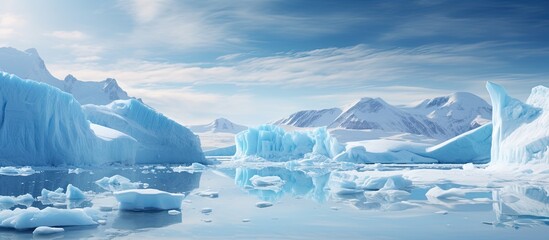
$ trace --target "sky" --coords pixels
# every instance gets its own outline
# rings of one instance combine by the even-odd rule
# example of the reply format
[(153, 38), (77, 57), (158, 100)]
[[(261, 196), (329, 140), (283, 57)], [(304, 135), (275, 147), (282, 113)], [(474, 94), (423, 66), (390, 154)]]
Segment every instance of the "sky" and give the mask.
[(489, 100), (485, 87), (486, 81), (493, 81), (506, 87), (511, 95), (521, 99), (527, 98), (532, 87), (540, 84), (549, 86), (549, 1), (455, 1), (447, 0), (360, 1), (248, 0), (223, 1), (219, 0), (184, 1), (168, 0), (62, 0), (1, 0), (0, 5), (0, 45), (19, 49), (36, 48), (52, 74), (61, 80), (70, 73), (81, 80), (101, 80), (112, 77), (132, 96), (143, 99), (147, 104), (184, 125), (203, 124), (221, 116), (240, 124), (255, 125), (280, 119), (298, 110), (340, 107), (366, 97), (380, 97), (394, 105), (409, 105), (425, 99), (461, 91), (471, 92)]

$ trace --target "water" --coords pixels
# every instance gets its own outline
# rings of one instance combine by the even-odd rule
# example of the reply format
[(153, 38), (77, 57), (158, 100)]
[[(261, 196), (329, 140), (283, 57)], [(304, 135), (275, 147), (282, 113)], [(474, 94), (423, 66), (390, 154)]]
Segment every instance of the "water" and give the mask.
[[(83, 190), (97, 192), (93, 197), (85, 201), (67, 203), (69, 207), (98, 207), (104, 205), (116, 205), (116, 199), (93, 183), (98, 179), (118, 174), (135, 181), (148, 183), (149, 187), (171, 192), (182, 192), (188, 195), (183, 203), (180, 215), (169, 215), (167, 211), (147, 212), (130, 212), (118, 211), (106, 212), (106, 224), (90, 227), (68, 227), (63, 234), (51, 236), (72, 239), (155, 239), (162, 238), (185, 239), (425, 239), (546, 239), (549, 232), (549, 201), (544, 182), (519, 182), (497, 178), (490, 187), (464, 184), (459, 181), (464, 176), (434, 181), (427, 178), (407, 190), (410, 194), (397, 199), (371, 198), (372, 192), (344, 195), (338, 195), (334, 183), (343, 176), (355, 180), (366, 174), (384, 174), (385, 171), (371, 171), (367, 170), (342, 172), (340, 168), (311, 168), (290, 170), (279, 164), (244, 165), (222, 164), (202, 172), (173, 172), (168, 165), (164, 170), (148, 167), (90, 169), (80, 174), (68, 174), (67, 169), (36, 169), (41, 172), (28, 176), (0, 176), (0, 195), (18, 195), (30, 193), (35, 197), (39, 196), (42, 188), (53, 190), (71, 183)], [(280, 177), (286, 182), (279, 190), (259, 190), (252, 187), (249, 178), (255, 175)], [(462, 196), (443, 199), (429, 199), (424, 194), (435, 185), (442, 188), (473, 189)], [(416, 166), (391, 166), (386, 168), (387, 172), (429, 171), (443, 175), (456, 175), (461, 172), (450, 167), (426, 170)], [(31, 231), (18, 231), (0, 228), (0, 239), (28, 239), (33, 237)], [(196, 193), (205, 190), (219, 191), (219, 198), (200, 197)], [(272, 207), (258, 208), (256, 202), (267, 201), (274, 203)], [(48, 204), (37, 201), (31, 204), (40, 209)], [(211, 208), (212, 212), (206, 215), (200, 211), (204, 208)]]

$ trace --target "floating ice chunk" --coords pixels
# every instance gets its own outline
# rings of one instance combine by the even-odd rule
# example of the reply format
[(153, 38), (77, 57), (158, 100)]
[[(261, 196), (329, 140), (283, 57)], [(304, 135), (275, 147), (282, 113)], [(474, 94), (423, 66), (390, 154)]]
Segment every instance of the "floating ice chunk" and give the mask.
[(207, 169), (208, 168), (204, 165), (199, 163), (193, 163), (189, 166), (182, 166), (172, 167), (172, 171), (177, 172), (175, 173), (186, 172), (192, 173), (197, 172), (201, 172)]
[(59, 188), (54, 191), (51, 191), (44, 188), (44, 189), (41, 190), (41, 194), (40, 199), (45, 200), (64, 201), (66, 198), (66, 194), (62, 192), (65, 190), (63, 188)]
[(447, 215), (448, 213), (448, 211), (442, 210), (435, 212), (436, 214)]
[(68, 184), (66, 192), (66, 198), (70, 200), (74, 200), (85, 199), (86, 197), (84, 193), (78, 188), (72, 185), (73, 184)]
[(102, 219), (98, 219), (100, 220), (97, 220), (97, 223), (101, 225), (105, 225), (106, 224), (106, 220)]
[(406, 179), (400, 175), (395, 175), (393, 176), (371, 177), (368, 178), (364, 183), (362, 187), (363, 189), (370, 190), (377, 190), (381, 189), (390, 190), (404, 190), (410, 187), (411, 187), (412, 183), (411, 181)]
[(115, 175), (111, 177), (104, 177), (101, 179), (96, 181), (95, 183), (102, 188), (109, 191), (119, 191), (131, 189), (136, 189), (140, 187), (142, 183), (138, 182), (132, 182), (128, 179), (122, 176), (118, 175)]
[(73, 169), (69, 169), (68, 172), (70, 174), (79, 174), (84, 172), (85, 170), (81, 168), (77, 168)]
[(162, 191), (155, 189), (134, 189), (130, 190), (125, 190), (112, 193), (120, 204), (120, 209), (123, 210), (138, 211), (159, 210), (163, 210), (180, 209), (185, 194), (180, 194), (170, 193)]
[(168, 213), (170, 215), (177, 215), (181, 214), (181, 212), (177, 210), (169, 210)]
[(30, 229), (42, 226), (54, 226), (58, 227), (65, 226), (76, 226), (97, 225), (97, 214), (94, 210), (89, 208), (79, 209), (61, 209), (48, 207), (42, 210), (32, 207), (24, 209), (5, 210), (0, 211), (0, 227), (19, 229)]
[(470, 171), (476, 169), (476, 168), (473, 163), (467, 163), (463, 165), (462, 164), (462, 169), (466, 171)]
[(201, 211), (201, 213), (206, 214), (208, 214), (212, 212), (213, 210), (210, 208), (202, 208)]
[(207, 223), (211, 223), (213, 221), (210, 219), (202, 219), (203, 222)]
[(255, 175), (249, 179), (255, 189), (262, 190), (271, 190), (277, 192), (279, 192), (285, 183), (279, 176), (263, 176)]
[(205, 191), (201, 191), (197, 193), (197, 195), (202, 197), (217, 198), (219, 197), (219, 193), (214, 191), (207, 190)]
[(409, 199), (411, 194), (409, 192), (401, 190), (382, 190), (378, 191), (369, 191), (365, 192), (365, 198), (372, 202), (385, 203), (391, 203), (403, 201)]
[(20, 168), (11, 166), (6, 166), (8, 167), (0, 167), (0, 175), (17, 176), (28, 176), (36, 173), (38, 172), (34, 170), (30, 167), (29, 166), (21, 167)]
[(51, 227), (43, 226), (39, 226), (33, 231), (33, 235), (48, 235), (53, 234), (60, 233), (64, 232), (64, 229), (62, 228)]
[(21, 195), (16, 197), (12, 196), (0, 196), (0, 209), (7, 209), (12, 207), (18, 204), (22, 205), (29, 206), (34, 202), (34, 198), (29, 194), (24, 194), (26, 195)]
[(274, 205), (270, 202), (257, 202), (256, 205), (256, 207), (260, 208), (264, 208), (273, 206)]
[(251, 220), (249, 219), (242, 219), (242, 222), (248, 223), (246, 222), (251, 222)]

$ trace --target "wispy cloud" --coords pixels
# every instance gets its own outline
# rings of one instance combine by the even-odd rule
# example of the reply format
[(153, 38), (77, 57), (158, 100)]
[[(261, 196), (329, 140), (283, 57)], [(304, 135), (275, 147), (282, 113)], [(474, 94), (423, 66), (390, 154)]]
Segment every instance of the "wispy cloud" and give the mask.
[[(484, 96), (483, 84), (486, 80), (507, 81), (534, 78), (513, 72), (508, 63), (497, 56), (502, 43), (493, 42), (459, 45), (429, 45), (413, 48), (378, 49), (362, 45), (340, 48), (327, 48), (308, 51), (283, 53), (266, 57), (253, 57), (235, 61), (224, 62), (217, 66), (205, 66), (188, 64), (146, 61), (128, 59), (109, 65), (101, 65), (82, 63), (66, 64), (53, 66), (53, 73), (59, 75), (71, 73), (82, 79), (102, 79), (114, 76), (131, 95), (142, 97), (153, 106), (171, 113), (179, 110), (194, 116), (229, 115), (226, 111), (245, 111), (238, 105), (242, 104), (254, 109), (264, 109), (265, 103), (269, 106), (280, 106), (279, 111), (265, 110), (259, 115), (266, 120), (274, 120), (274, 115), (303, 108), (334, 107), (365, 96), (381, 97), (394, 104), (404, 104), (457, 91), (470, 91)], [(208, 86), (228, 85), (240, 90), (236, 92), (228, 90), (224, 91), (208, 92)], [(284, 99), (277, 97), (266, 97), (257, 90), (264, 88), (278, 96), (285, 95)], [(222, 107), (206, 107), (221, 102), (228, 106)], [(501, 51), (509, 59), (512, 52)], [(312, 101), (313, 97), (323, 101)], [(197, 110), (191, 106), (202, 106)], [(230, 99), (236, 103), (226, 103)], [(177, 119), (190, 119), (179, 116)], [(189, 107), (181, 110), (183, 105)], [(202, 109), (208, 109), (205, 113)]]
[(14, 37), (17, 31), (17, 28), (22, 26), (25, 22), (24, 19), (17, 15), (9, 13), (0, 13), (0, 39), (8, 39)]

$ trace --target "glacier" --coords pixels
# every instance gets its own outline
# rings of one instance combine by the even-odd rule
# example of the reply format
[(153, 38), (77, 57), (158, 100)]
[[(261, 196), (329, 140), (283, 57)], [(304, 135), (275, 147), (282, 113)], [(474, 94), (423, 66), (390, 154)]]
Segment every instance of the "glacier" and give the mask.
[(198, 137), (188, 129), (159, 113), (137, 100), (133, 99), (127, 100), (117, 100), (107, 105), (84, 105), (82, 108), (88, 120), (95, 124), (114, 129), (130, 136), (137, 141), (137, 148), (135, 154), (135, 162), (140, 164), (157, 163), (188, 163), (195, 162), (206, 163), (205, 158), (200, 146), (200, 141)]
[(73, 96), (47, 84), (22, 79), (14, 75), (0, 72), (0, 165), (33, 166), (90, 165), (152, 163), (180, 163), (205, 162), (198, 137), (184, 127), (158, 113), (136, 100), (121, 100), (105, 106), (88, 105), (84, 109)]
[(525, 103), (509, 96), (503, 87), (494, 83), (489, 82), (485, 85), (491, 97), (493, 108), (493, 127), (491, 157), (492, 159), (490, 163), (490, 167), (502, 167), (535, 164), (549, 164), (549, 112), (549, 88), (542, 86), (533, 87), (531, 94)]
[(331, 158), (343, 151), (343, 147), (339, 144), (335, 138), (330, 137), (325, 128), (318, 128), (312, 131), (302, 132), (287, 132), (283, 129), (274, 125), (262, 125), (256, 128), (251, 128), (239, 133), (235, 137), (236, 149), (235, 158), (240, 158), (250, 156), (255, 156), (263, 158), (267, 160), (276, 161), (283, 161), (302, 158), (309, 153), (325, 156)]

